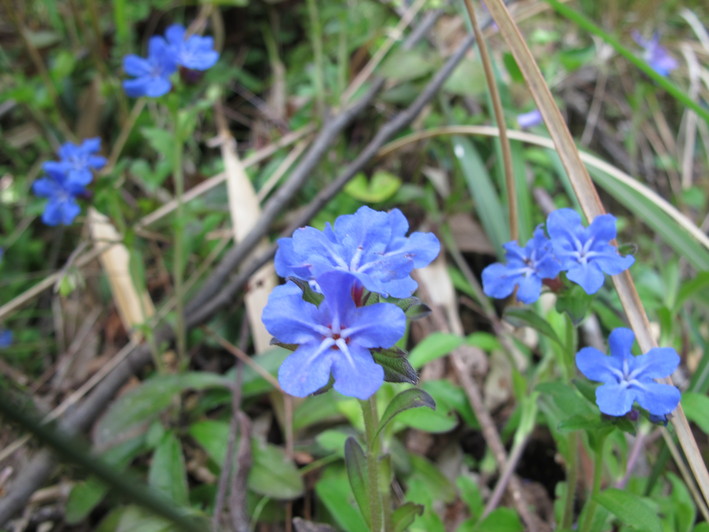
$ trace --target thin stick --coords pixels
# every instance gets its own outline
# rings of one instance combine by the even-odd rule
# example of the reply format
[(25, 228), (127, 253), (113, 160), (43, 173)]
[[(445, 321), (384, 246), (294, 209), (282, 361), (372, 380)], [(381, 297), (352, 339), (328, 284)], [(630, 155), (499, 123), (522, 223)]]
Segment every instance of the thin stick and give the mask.
[(489, 94), (492, 102), (493, 112), (499, 131), (499, 138), (504, 171), (508, 204), (508, 211), (511, 240), (518, 240), (519, 234), (518, 206), (512, 162), (511, 151), (502, 105), (485, 39), (483, 38), (471, 0), (464, 0), (473, 31), (478, 43), (478, 48), (482, 62)]

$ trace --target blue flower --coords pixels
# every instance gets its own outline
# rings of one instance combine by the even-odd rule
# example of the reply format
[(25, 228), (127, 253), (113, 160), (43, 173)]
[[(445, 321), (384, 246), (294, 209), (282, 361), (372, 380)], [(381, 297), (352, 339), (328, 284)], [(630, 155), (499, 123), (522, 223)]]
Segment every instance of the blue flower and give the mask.
[(12, 331), (8, 330), (4, 330), (0, 329), (0, 349), (8, 347), (12, 344), (13, 338)]
[(90, 183), (93, 177), (92, 170), (97, 170), (106, 165), (106, 158), (94, 154), (99, 151), (101, 142), (100, 138), (85, 139), (80, 145), (78, 145), (68, 142), (62, 145), (58, 151), (60, 161), (49, 161), (44, 163), (43, 167), (45, 171), (52, 171), (55, 173), (64, 173), (67, 181), (78, 187), (84, 187)]
[(185, 27), (176, 24), (169, 27), (166, 31), (165, 36), (168, 43), (172, 50), (178, 64), (188, 69), (203, 71), (209, 69), (217, 62), (219, 55), (214, 49), (214, 42), (212, 37), (204, 37), (197, 35), (191, 35), (185, 39)]
[(596, 389), (596, 402), (601, 412), (613, 416), (622, 416), (629, 412), (635, 401), (657, 419), (661, 419), (676, 408), (680, 400), (680, 391), (674, 386), (655, 382), (655, 379), (667, 377), (675, 370), (679, 362), (679, 356), (673, 348), (653, 348), (644, 355), (634, 356), (630, 352), (634, 341), (634, 332), (626, 328), (617, 328), (610, 333), (609, 340), (611, 355), (609, 356), (592, 347), (583, 348), (576, 355), (576, 365), (588, 379), (604, 383)]
[(533, 303), (539, 298), (542, 286), (542, 279), (549, 278), (554, 278), (561, 272), (561, 265), (554, 255), (550, 241), (544, 235), (542, 228), (538, 227), (535, 231), (532, 239), (528, 241), (524, 248), (520, 247), (515, 240), (505, 244), (507, 264), (495, 263), (488, 266), (482, 271), (483, 290), (487, 296), (500, 299), (509, 296), (518, 285), (517, 299), (525, 303)]
[(67, 225), (71, 224), (81, 210), (74, 197), (86, 191), (83, 186), (68, 179), (67, 174), (52, 167), (44, 168), (47, 175), (33, 182), (33, 191), (37, 196), (49, 198), (49, 200), (42, 215), (42, 220), (46, 225), (55, 226), (60, 224)]
[(604, 281), (604, 274), (615, 275), (627, 270), (634, 262), (634, 256), (621, 256), (616, 247), (608, 243), (616, 237), (616, 218), (609, 214), (597, 216), (587, 228), (583, 227), (580, 215), (572, 209), (563, 208), (552, 212), (547, 219), (547, 230), (555, 253), (567, 275), (568, 279), (578, 284), (589, 294), (593, 294), (600, 289)]
[(128, 96), (135, 97), (145, 96), (152, 97), (159, 97), (169, 92), (172, 86), (170, 77), (177, 69), (178, 65), (175, 51), (162, 36), (154, 36), (149, 39), (148, 50), (148, 58), (143, 58), (133, 54), (125, 56), (123, 62), (123, 67), (126, 73), (136, 79), (123, 80), (123, 86)]
[(332, 375), (335, 390), (345, 395), (367, 400), (378, 389), (384, 381), (384, 369), (374, 361), (370, 349), (391, 347), (403, 336), (406, 326), (406, 314), (398, 307), (389, 303), (379, 303), (361, 307), (355, 305), (352, 294), (356, 286), (356, 278), (350, 274), (339, 271), (329, 271), (317, 279), (324, 298), (318, 307), (303, 300), (301, 291), (294, 283), (289, 282), (274, 289), (263, 312), (262, 319), (268, 331), (280, 342), (300, 346), (287, 357), (279, 369), (278, 380), (284, 391), (300, 398), (315, 392), (328, 384)]
[(667, 77), (671, 71), (677, 68), (678, 64), (676, 60), (668, 53), (666, 49), (659, 44), (659, 36), (656, 32), (650, 40), (645, 39), (635, 30), (632, 35), (634, 40), (644, 49), (643, 58), (653, 70), (662, 76)]
[(283, 238), (278, 241), (279, 246), (275, 258), (276, 272), (283, 277), (294, 277), (309, 281), (314, 280), (329, 271), (336, 270), (350, 272), (369, 291), (400, 298), (409, 297), (417, 287), (417, 283), (409, 276), (413, 269), (426, 266), (439, 254), (440, 244), (436, 236), (431, 233), (415, 232), (406, 237), (409, 226), (405, 217), (398, 208), (386, 213), (363, 206), (355, 214), (339, 216), (333, 227), (328, 223), (323, 232), (310, 226), (296, 230), (291, 238)]
[(538, 109), (535, 109), (526, 113), (519, 114), (517, 117), (517, 123), (520, 128), (528, 128), (533, 127), (542, 123), (543, 121), (542, 115)]

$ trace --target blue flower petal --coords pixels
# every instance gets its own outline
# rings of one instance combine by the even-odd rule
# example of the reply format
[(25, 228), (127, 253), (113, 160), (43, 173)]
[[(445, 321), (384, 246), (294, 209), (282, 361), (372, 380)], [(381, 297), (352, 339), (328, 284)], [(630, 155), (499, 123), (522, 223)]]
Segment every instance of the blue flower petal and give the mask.
[(638, 378), (653, 379), (669, 377), (675, 370), (679, 364), (680, 360), (679, 356), (673, 348), (665, 347), (658, 347), (649, 350), (646, 354), (634, 357), (634, 363), (632, 369), (632, 373)]
[(339, 356), (333, 359), (332, 372), (335, 382), (333, 388), (341, 394), (365, 400), (377, 391), (384, 381), (384, 372), (382, 367), (374, 362), (372, 355), (368, 350), (352, 345), (349, 349), (349, 356)]
[(542, 282), (541, 278), (535, 275), (530, 275), (528, 276), (522, 276), (519, 282), (519, 288), (517, 293), (517, 297), (522, 303), (530, 304), (536, 301), (541, 294)]
[(402, 309), (389, 303), (379, 303), (355, 309), (355, 326), (350, 327), (352, 340), (361, 346), (370, 348), (379, 347), (387, 348), (391, 347), (402, 338), (406, 330), (406, 317)]
[(596, 402), (601, 412), (613, 416), (620, 416), (624, 415), (631, 410), (633, 404), (636, 398), (635, 391), (627, 387), (616, 384), (603, 384), (596, 389)]
[(329, 382), (331, 369), (334, 360), (339, 353), (331, 349), (324, 353), (319, 353), (320, 344), (312, 342), (301, 346), (284, 360), (278, 371), (278, 381), (284, 391), (296, 397), (304, 397), (316, 391), (324, 386)]
[(636, 390), (636, 399), (639, 405), (652, 414), (658, 416), (669, 414), (677, 407), (681, 397), (680, 391), (676, 387), (666, 384), (654, 382), (643, 383), (642, 389)]
[[(262, 313), (262, 320), (267, 330), (276, 338), (282, 342), (290, 344), (302, 344), (311, 341), (321, 335), (317, 327), (320, 323), (319, 318), (320, 314), (317, 307), (311, 303), (304, 301), (299, 288), (292, 283), (275, 287), (270, 295), (267, 304)], [(296, 289), (296, 294), (292, 287)]]
[(508, 297), (513, 291), (522, 274), (512, 273), (508, 267), (500, 263), (493, 263), (485, 268), (482, 273), (483, 291), (489, 297), (500, 299)]
[(583, 264), (575, 263), (567, 270), (567, 278), (582, 287), (587, 294), (594, 294), (603, 286), (605, 278), (598, 266), (592, 263), (587, 263)]
[(577, 366), (581, 373), (590, 380), (606, 383), (618, 383), (618, 376), (621, 371), (621, 363), (620, 359), (606, 355), (594, 347), (584, 347), (576, 354), (575, 361)]
[(635, 334), (630, 328), (620, 327), (612, 331), (609, 336), (609, 345), (611, 354), (622, 362), (623, 358), (632, 356), (631, 353), (635, 338)]
[(617, 232), (616, 224), (617, 222), (616, 218), (612, 215), (608, 214), (604, 214), (596, 217), (588, 227), (589, 233), (594, 235), (595, 240), (596, 239), (602, 240), (607, 242), (616, 238)]

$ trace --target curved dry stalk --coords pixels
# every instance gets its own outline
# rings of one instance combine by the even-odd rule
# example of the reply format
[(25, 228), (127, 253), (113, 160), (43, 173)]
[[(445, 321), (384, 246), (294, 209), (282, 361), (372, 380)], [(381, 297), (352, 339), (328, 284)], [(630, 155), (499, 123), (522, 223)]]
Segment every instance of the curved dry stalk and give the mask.
[[(653, 203), (664, 212), (693, 237), (697, 241), (709, 251), (709, 237), (693, 222), (685, 215), (665, 199), (654, 191), (628, 174), (594, 155), (580, 150), (579, 155), (583, 162), (604, 172), (614, 179), (632, 189)], [(383, 147), (377, 155), (383, 157), (409, 144), (418, 142), (424, 139), (447, 135), (470, 135), (496, 137), (500, 133), (496, 127), (488, 126), (445, 126), (421, 131), (399, 138)], [(508, 135), (510, 139), (519, 141), (557, 151), (553, 142), (549, 138), (517, 130), (508, 130)]]

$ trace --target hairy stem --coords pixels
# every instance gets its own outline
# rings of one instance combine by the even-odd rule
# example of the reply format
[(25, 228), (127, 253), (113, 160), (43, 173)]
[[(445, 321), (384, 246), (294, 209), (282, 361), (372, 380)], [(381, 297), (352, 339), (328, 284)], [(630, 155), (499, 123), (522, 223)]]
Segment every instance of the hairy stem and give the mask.
[(376, 436), (378, 423), (378, 415), (375, 394), (366, 401), (361, 401), (365, 428), (365, 437), (367, 445), (367, 449), (366, 453), (367, 457), (368, 490), (370, 513), (370, 527), (373, 532), (379, 532), (384, 530), (382, 517), (383, 509), (380, 479), (380, 473), (378, 451), (379, 453), (378, 437)]

